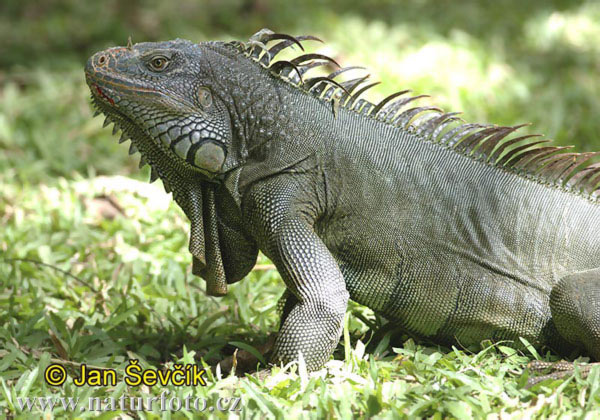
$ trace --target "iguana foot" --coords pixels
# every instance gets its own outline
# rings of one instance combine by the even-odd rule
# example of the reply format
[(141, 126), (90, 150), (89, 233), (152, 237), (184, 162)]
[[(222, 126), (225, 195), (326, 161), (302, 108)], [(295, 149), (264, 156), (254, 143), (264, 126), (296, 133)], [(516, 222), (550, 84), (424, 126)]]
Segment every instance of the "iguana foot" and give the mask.
[[(548, 379), (561, 379), (573, 375), (575, 371), (575, 364), (572, 362), (563, 361), (555, 362), (536, 361), (538, 360), (529, 363), (527, 367), (530, 372), (542, 373), (542, 375), (529, 377), (527, 383), (526, 388), (529, 388), (539, 383)], [(600, 363), (596, 362), (583, 365), (579, 365), (579, 370), (582, 378), (586, 378), (591, 370), (593, 366), (600, 365)]]

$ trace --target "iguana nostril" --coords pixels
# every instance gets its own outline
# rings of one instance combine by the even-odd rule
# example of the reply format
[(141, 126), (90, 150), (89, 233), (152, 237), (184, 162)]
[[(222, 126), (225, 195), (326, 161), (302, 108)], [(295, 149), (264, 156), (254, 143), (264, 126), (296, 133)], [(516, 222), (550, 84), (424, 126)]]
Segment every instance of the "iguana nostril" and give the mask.
[(105, 55), (104, 54), (102, 55), (98, 58), (98, 64), (103, 65), (106, 63), (107, 59)]
[(198, 167), (212, 172), (216, 172), (220, 170), (225, 160), (225, 156), (223, 148), (212, 142), (204, 142), (196, 152), (194, 158), (194, 164)]

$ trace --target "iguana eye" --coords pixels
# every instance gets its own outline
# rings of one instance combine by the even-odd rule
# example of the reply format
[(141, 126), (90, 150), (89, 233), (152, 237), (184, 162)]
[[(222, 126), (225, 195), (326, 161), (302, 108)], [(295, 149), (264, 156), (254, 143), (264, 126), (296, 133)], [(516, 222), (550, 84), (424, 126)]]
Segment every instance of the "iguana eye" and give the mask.
[(211, 93), (209, 89), (204, 87), (200, 87), (198, 93), (198, 97), (200, 105), (204, 108), (207, 108), (211, 106), (212, 102), (212, 97)]
[(155, 56), (150, 60), (148, 64), (151, 70), (158, 72), (165, 70), (168, 67), (169, 61), (166, 56)]

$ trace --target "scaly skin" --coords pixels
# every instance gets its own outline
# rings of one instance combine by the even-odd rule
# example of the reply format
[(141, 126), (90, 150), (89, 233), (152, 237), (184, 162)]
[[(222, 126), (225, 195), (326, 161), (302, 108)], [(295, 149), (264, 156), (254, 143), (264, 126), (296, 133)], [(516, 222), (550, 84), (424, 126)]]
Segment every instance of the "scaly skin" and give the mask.
[[(251, 270), (259, 249), (274, 262), (289, 292), (272, 360), (285, 363), (303, 357), (309, 370), (317, 369), (330, 357), (340, 335), (348, 298), (365, 304), (412, 333), (438, 342), (474, 345), (485, 339), (517, 339), (520, 335), (536, 345), (566, 351), (583, 346), (595, 359), (600, 357), (600, 207), (590, 183), (597, 179), (595, 167), (576, 171), (580, 155), (566, 155), (544, 169), (539, 164), (542, 155), (503, 155), (490, 139), (496, 142), (515, 129), (478, 127), (474, 137), (468, 137), (469, 126), (458, 129), (458, 138), (441, 124), (451, 116), (415, 124), (411, 110), (395, 115), (394, 105), (355, 109), (342, 90), (299, 79), (303, 60), (279, 65), (261, 52), (272, 38), (293, 44), (296, 40), (261, 30), (248, 44), (212, 42), (198, 44), (180, 40), (113, 48), (93, 55), (86, 65), (86, 78), (96, 106), (120, 127), (172, 193), (191, 221), (190, 250), (194, 257), (194, 272), (207, 280), (207, 292), (216, 296), (226, 293), (227, 284), (240, 280)], [(319, 93), (306, 92), (317, 85)]]

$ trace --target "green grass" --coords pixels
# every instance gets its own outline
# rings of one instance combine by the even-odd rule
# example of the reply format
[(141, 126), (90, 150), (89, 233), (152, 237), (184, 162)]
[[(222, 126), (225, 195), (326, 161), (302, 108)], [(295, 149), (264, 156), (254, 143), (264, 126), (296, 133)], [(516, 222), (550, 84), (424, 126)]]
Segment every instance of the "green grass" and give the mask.
[[(138, 359), (144, 367), (160, 368), (196, 361), (210, 367), (239, 348), (255, 350), (278, 326), (277, 301), (283, 291), (282, 280), (263, 257), (258, 268), (222, 298), (206, 297), (203, 281), (191, 275), (191, 257), (187, 251), (188, 221), (158, 183), (147, 185), (148, 169), (142, 170), (92, 114), (82, 70), (85, 57), (102, 46), (123, 42), (130, 33), (136, 41), (179, 36), (197, 39), (243, 37), (265, 25), (291, 33), (313, 33), (328, 41), (322, 50), (345, 64), (365, 64), (382, 83), (371, 95), (375, 100), (404, 87), (435, 96), (429, 101), (450, 110), (463, 110), (465, 120), (511, 124), (533, 121), (530, 132), (543, 132), (561, 144), (575, 144), (578, 151), (600, 150), (600, 78), (600, 7), (597, 3), (508, 1), (492, 7), (473, 1), (453, 7), (428, 0), (409, 2), (403, 9), (389, 0), (370, 5), (363, 2), (335, 3), (326, 11), (310, 1), (288, 8), (267, 2), (244, 9), (242, 2), (228, 1), (225, 6), (185, 2), (187, 19), (158, 2), (136, 3), (124, 12), (119, 2), (108, 2), (106, 19), (98, 19), (100, 6), (64, 0), (51, 2), (39, 10), (9, 0), (1, 18), (0, 36), (13, 44), (0, 60), (0, 413), (27, 420), (31, 414), (17, 410), (17, 397), (34, 396), (98, 397), (159, 395), (166, 389), (183, 398), (188, 395), (206, 398), (210, 407), (220, 397), (242, 397), (243, 411), (213, 415), (270, 418), (432, 417), (437, 418), (536, 418), (553, 417), (592, 418), (600, 414), (599, 371), (594, 369), (589, 377), (544, 382), (527, 390), (525, 365), (533, 359), (556, 360), (554, 355), (511, 349), (507, 343), (484, 343), (481, 351), (420, 345), (388, 330), (389, 325), (365, 308), (352, 303), (341, 343), (325, 369), (307, 376), (297, 365), (240, 377), (210, 372), (207, 387), (76, 387), (68, 380), (64, 388), (45, 385), (43, 372), (50, 363), (63, 363), (72, 375), (81, 364), (115, 369), (122, 375), (129, 359)], [(195, 418), (194, 412), (106, 412), (104, 418)], [(70, 413), (58, 408), (53, 411), (54, 418), (96, 418), (98, 413)]]

